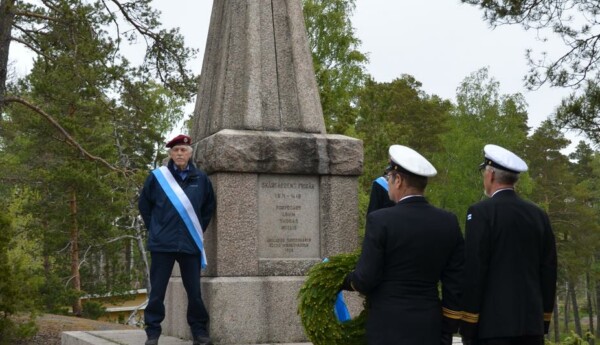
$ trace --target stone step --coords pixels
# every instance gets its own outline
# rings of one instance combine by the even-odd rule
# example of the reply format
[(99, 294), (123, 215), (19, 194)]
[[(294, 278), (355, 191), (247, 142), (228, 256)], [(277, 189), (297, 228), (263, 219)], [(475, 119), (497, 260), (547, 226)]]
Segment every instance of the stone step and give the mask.
[[(144, 345), (147, 336), (143, 330), (115, 330), (113, 331), (80, 331), (64, 332), (62, 333), (61, 342), (62, 345)], [(191, 345), (192, 341), (169, 336), (161, 336), (159, 340), (159, 345)], [(311, 345), (311, 343), (289, 343), (287, 344), (276, 344), (279, 345)], [(271, 344), (254, 344), (257, 345), (273, 345)]]

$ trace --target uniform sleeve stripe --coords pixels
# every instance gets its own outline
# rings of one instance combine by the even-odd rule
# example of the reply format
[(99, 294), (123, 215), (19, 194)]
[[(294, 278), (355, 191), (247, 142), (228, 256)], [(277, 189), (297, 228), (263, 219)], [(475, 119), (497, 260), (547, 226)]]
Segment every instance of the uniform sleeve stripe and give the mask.
[(544, 313), (544, 321), (551, 321), (552, 316), (552, 312), (548, 313)]
[(479, 318), (479, 314), (472, 313), (466, 312), (462, 312), (462, 320), (469, 323), (477, 323)]
[(443, 307), (442, 310), (443, 316), (448, 318), (453, 319), (459, 320), (461, 319), (463, 314), (462, 311), (456, 311)]

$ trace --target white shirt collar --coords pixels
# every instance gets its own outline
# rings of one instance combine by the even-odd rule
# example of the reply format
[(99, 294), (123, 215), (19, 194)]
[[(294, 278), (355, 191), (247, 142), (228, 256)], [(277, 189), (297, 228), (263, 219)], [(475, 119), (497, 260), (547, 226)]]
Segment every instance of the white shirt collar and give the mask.
[(514, 192), (514, 188), (501, 188), (503, 189), (499, 189), (494, 192), (491, 196), (492, 197), (498, 193), (499, 192), (507, 190), (513, 190)]
[(399, 200), (397, 201), (399, 202), (406, 199), (414, 197), (423, 197), (423, 195), (408, 195), (403, 197)]

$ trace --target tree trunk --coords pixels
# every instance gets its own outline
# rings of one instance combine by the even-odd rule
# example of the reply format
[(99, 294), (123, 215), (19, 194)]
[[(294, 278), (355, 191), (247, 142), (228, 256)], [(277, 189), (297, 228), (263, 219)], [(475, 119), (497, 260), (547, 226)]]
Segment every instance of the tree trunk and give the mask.
[[(596, 280), (595, 288), (596, 302), (597, 308), (598, 306), (600, 310), (600, 280)], [(600, 312), (596, 313), (596, 328), (595, 335), (600, 335)]]
[(101, 249), (98, 254), (99, 258), (98, 259), (97, 270), (98, 284), (102, 284), (105, 283), (106, 277), (105, 279), (104, 262), (104, 253)]
[[(594, 310), (592, 300), (592, 289), (590, 277), (589, 272), (586, 272), (586, 291), (588, 311), (588, 317), (589, 323), (588, 332), (592, 334), (594, 334), (594, 323), (593, 319), (594, 315)], [(594, 345), (594, 339), (590, 338), (588, 341), (590, 345)]]
[(126, 268), (125, 266), (126, 271), (127, 272), (125, 272), (130, 282), (131, 282), (132, 278), (133, 264), (133, 255), (132, 240), (126, 240), (125, 243), (125, 249), (124, 247), (125, 252)]
[(564, 328), (566, 333), (569, 334), (569, 321), (570, 315), (569, 311), (570, 307), (570, 292), (567, 286), (565, 297), (564, 312)]
[[(71, 269), (73, 288), (78, 294), (81, 292), (81, 284), (79, 268), (79, 249), (78, 238), (79, 232), (77, 218), (77, 202), (75, 190), (71, 190), (70, 210), (71, 212)], [(78, 295), (76, 299), (73, 303), (73, 315), (82, 316), (82, 305), (80, 297)]]
[[(104, 261), (104, 266), (105, 278), (105, 284), (107, 291), (111, 291), (113, 286), (112, 281), (113, 277), (112, 279), (111, 265), (110, 261), (107, 257)], [(106, 257), (106, 256), (103, 251), (101, 256)]]
[(147, 296), (149, 296), (151, 288), (150, 277), (150, 267), (145, 248), (144, 244), (142, 231), (139, 219), (137, 219), (133, 222), (135, 223), (136, 237), (138, 248), (140, 252), (142, 260), (145, 266), (145, 274), (146, 280)]
[(554, 343), (558, 344), (560, 339), (559, 319), (558, 296), (557, 297), (556, 295), (555, 300), (553, 315), (553, 323)]
[(573, 281), (569, 279), (568, 282), (568, 289), (570, 290), (570, 294), (573, 312), (573, 318), (575, 326), (575, 330), (577, 334), (581, 337), (583, 336), (582, 331), (581, 322), (579, 314), (577, 301), (574, 283)]
[(8, 73), (8, 63), (9, 51), (11, 40), (11, 34), (14, 18), (14, 14), (13, 7), (16, 0), (0, 0), (0, 121), (2, 121), (2, 111)]

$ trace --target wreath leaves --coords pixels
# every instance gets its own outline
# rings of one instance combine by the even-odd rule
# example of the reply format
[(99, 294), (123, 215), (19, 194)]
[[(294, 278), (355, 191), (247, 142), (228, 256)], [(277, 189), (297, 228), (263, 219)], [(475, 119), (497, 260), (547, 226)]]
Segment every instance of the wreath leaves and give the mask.
[(365, 330), (366, 317), (367, 313), (365, 308), (356, 318), (344, 323), (340, 323), (335, 316), (333, 307), (339, 290), (346, 275), (354, 269), (358, 261), (359, 252), (342, 254), (329, 257), (329, 261), (317, 264), (309, 270), (307, 279), (300, 290), (298, 296), (299, 301), (298, 310), (305, 332), (311, 342), (315, 345), (366, 345)]

